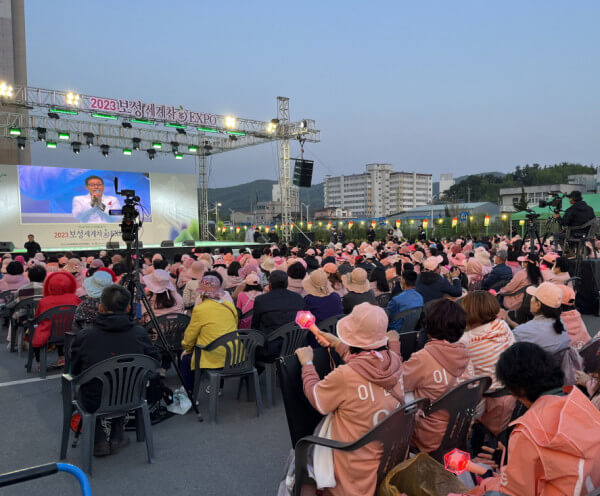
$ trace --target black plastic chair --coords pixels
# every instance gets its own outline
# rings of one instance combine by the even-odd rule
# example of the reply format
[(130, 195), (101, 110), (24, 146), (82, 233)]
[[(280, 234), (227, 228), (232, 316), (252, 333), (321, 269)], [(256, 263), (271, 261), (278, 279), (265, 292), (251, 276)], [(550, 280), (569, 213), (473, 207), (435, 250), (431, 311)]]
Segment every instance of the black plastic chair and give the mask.
[(31, 372), (34, 354), (33, 341), (37, 327), (43, 320), (50, 320), (51, 324), (51, 331), (50, 336), (46, 344), (40, 348), (40, 377), (45, 379), (47, 371), (47, 353), (48, 345), (52, 344), (59, 345), (64, 345), (65, 338), (65, 334), (71, 331), (77, 306), (73, 305), (62, 305), (50, 309), (37, 316), (33, 322), (34, 331), (30, 334), (31, 338), (29, 349), (27, 365), (26, 366), (27, 372)]
[(570, 253), (576, 261), (574, 273), (579, 275), (580, 263), (582, 259), (587, 258), (586, 251), (586, 245), (588, 241), (591, 241), (591, 245), (594, 258), (597, 258), (597, 255), (594, 241), (596, 233), (598, 229), (598, 220), (595, 216), (593, 219), (579, 226), (567, 226), (563, 248), (563, 253)]
[(328, 318), (320, 322), (317, 326), (322, 332), (326, 332), (337, 336), (337, 322), (346, 316), (343, 314), (339, 314)]
[(414, 352), (418, 351), (419, 347), (418, 345), (419, 331), (413, 331), (411, 332), (404, 332), (399, 334), (400, 340), (400, 349), (402, 358), (404, 362), (408, 360)]
[(13, 301), (16, 295), (17, 290), (9, 290), (0, 292), (0, 328), (5, 324), (3, 323), (8, 323), (10, 318), (11, 312), (7, 305)]
[(426, 412), (426, 416), (439, 411), (446, 411), (449, 415), (447, 428), (441, 443), (437, 450), (428, 454), (442, 464), (444, 454), (455, 448), (466, 450), (467, 436), (473, 420), (477, 406), (481, 400), (485, 391), (490, 387), (492, 381), (490, 377), (485, 376), (475, 378), (461, 383), (443, 395), (430, 405)]
[(419, 411), (427, 409), (429, 403), (429, 399), (418, 399), (397, 409), (360, 438), (355, 441), (345, 443), (316, 436), (308, 436), (301, 439), (295, 445), (295, 479), (294, 496), (300, 496), (303, 484), (309, 479), (307, 468), (308, 452), (310, 445), (319, 445), (343, 451), (355, 451), (372, 442), (379, 442), (383, 447), (383, 452), (380, 461), (377, 474), (377, 486), (383, 480), (387, 473), (399, 463), (405, 460), (408, 454), (409, 445), (416, 423), (416, 416)]
[[(156, 317), (164, 336), (170, 349), (174, 351), (182, 351), (183, 349), (181, 344), (185, 331), (188, 326), (191, 319), (188, 315), (177, 313), (169, 313)], [(162, 352), (166, 352), (162, 342), (156, 335), (153, 339), (155, 346)], [(146, 327), (151, 334), (157, 334), (151, 321), (146, 326)]]
[(385, 309), (391, 299), (391, 293), (387, 292), (389, 293), (383, 293), (377, 296), (376, 299), (377, 305)]
[(32, 296), (21, 300), (13, 309), (13, 315), (23, 315), (17, 319), (11, 317), (11, 352), (18, 351), (20, 358), (23, 346), (24, 337), (26, 330), (32, 328), (32, 323), (34, 319), (38, 304), (42, 297), (43, 296)]
[[(137, 441), (146, 441), (148, 462), (152, 463), (154, 454), (151, 424), (148, 407), (145, 397), (148, 376), (156, 370), (159, 364), (156, 360), (145, 355), (129, 354), (109, 358), (94, 365), (75, 377), (68, 374), (62, 374), (63, 420), (60, 456), (61, 460), (66, 458), (73, 413), (77, 411), (81, 414), (82, 458), (82, 468), (91, 475), (93, 454), (96, 418), (111, 418), (123, 416), (131, 411), (135, 411)], [(102, 393), (99, 408), (94, 412), (87, 411), (83, 405), (81, 386), (92, 381), (100, 381), (102, 385)]]
[(402, 327), (399, 333), (404, 333), (416, 331), (418, 329), (418, 325), (421, 315), (423, 311), (423, 307), (416, 307), (411, 309), (410, 309), (399, 312), (389, 317), (389, 322), (390, 324), (400, 319), (403, 319)]
[(195, 366), (193, 401), (197, 402), (201, 376), (200, 361), (202, 352), (210, 352), (222, 347), (225, 352), (225, 362), (222, 369), (205, 369), (209, 377), (209, 419), (216, 423), (219, 387), (222, 380), (233, 378), (241, 379), (252, 374), (253, 378), (258, 417), (262, 414), (262, 399), (257, 369), (255, 367), (255, 352), (257, 347), (264, 345), (264, 336), (257, 330), (237, 330), (224, 335), (205, 346), (196, 345), (194, 354)]
[(270, 407), (274, 406), (275, 402), (276, 364), (278, 358), (292, 355), (300, 347), (305, 345), (309, 330), (300, 328), (295, 322), (290, 322), (280, 327), (265, 337), (265, 344), (277, 340), (282, 340), (281, 350), (278, 357), (270, 362), (259, 361), (258, 364), (265, 368), (266, 382), (267, 406)]
[(584, 371), (587, 373), (592, 373), (597, 372), (600, 367), (600, 338), (598, 337), (589, 342), (579, 350), (579, 353), (583, 359), (584, 363)]

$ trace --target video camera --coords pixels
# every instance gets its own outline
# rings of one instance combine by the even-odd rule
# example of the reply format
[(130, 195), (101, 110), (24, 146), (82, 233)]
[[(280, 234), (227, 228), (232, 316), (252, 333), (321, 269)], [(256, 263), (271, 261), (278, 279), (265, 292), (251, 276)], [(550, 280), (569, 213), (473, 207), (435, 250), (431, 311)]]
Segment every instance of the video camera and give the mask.
[(539, 207), (542, 208), (548, 207), (554, 209), (557, 214), (562, 208), (562, 204), (563, 198), (567, 197), (567, 194), (562, 194), (558, 192), (550, 192), (550, 198), (546, 200), (539, 200)]
[(109, 211), (109, 215), (122, 215), (123, 217), (120, 225), (123, 239), (127, 243), (131, 243), (135, 241), (137, 232), (142, 223), (141, 219), (138, 223), (139, 212), (138, 208), (140, 205), (140, 197), (135, 194), (135, 190), (123, 189), (119, 192), (118, 187), (118, 178), (115, 176), (114, 185), (115, 193), (125, 197), (124, 204), (122, 209)]

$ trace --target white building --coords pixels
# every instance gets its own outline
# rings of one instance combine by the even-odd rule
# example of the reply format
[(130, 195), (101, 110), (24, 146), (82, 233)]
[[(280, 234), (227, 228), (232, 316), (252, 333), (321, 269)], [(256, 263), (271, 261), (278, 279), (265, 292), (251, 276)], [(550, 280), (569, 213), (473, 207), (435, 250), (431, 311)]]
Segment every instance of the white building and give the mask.
[(451, 188), (455, 183), (455, 181), (452, 173), (448, 173), (444, 174), (440, 174), (439, 189), (439, 197), (441, 198), (443, 194)]
[(350, 210), (356, 217), (383, 217), (395, 212), (428, 204), (432, 201), (432, 174), (425, 174), (401, 172), (394, 172), (392, 164), (366, 164), (366, 173), (344, 176), (326, 177), (324, 187), (324, 202), (325, 208), (338, 208)]
[(568, 175), (568, 184), (574, 184), (584, 186), (581, 190), (582, 193), (596, 193), (597, 181), (597, 174), (579, 174), (575, 175)]

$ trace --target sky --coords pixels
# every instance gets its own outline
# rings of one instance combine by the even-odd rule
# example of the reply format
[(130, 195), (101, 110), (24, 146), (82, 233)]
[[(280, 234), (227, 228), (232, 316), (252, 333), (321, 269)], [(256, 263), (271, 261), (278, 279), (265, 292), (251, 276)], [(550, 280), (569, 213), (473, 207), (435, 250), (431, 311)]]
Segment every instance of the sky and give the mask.
[[(455, 176), (490, 171), (511, 172), (517, 164), (570, 162), (600, 163), (600, 32), (596, 26), (600, 13), (600, 2), (591, 0), (565, 1), (380, 1), (228, 2), (132, 0), (124, 1), (26, 0), (26, 27), (29, 85), (101, 96), (183, 106), (197, 111), (266, 120), (276, 117), (276, 96), (289, 96), (291, 119), (312, 118), (321, 132), (321, 143), (305, 144), (305, 158), (316, 160), (313, 182), (320, 182), (325, 175), (363, 173), (365, 164), (375, 162), (392, 163), (396, 170), (435, 174), (453, 172)], [(86, 150), (76, 157), (68, 150), (46, 150), (37, 145), (33, 151), (34, 164), (77, 167), (84, 159), (90, 166), (118, 170), (194, 173), (194, 158), (177, 161), (167, 155), (151, 162), (144, 157), (101, 156), (99, 150)], [(277, 148), (273, 143), (213, 156), (209, 184), (213, 188), (277, 177)], [(298, 143), (292, 143), (292, 157), (299, 155)]]

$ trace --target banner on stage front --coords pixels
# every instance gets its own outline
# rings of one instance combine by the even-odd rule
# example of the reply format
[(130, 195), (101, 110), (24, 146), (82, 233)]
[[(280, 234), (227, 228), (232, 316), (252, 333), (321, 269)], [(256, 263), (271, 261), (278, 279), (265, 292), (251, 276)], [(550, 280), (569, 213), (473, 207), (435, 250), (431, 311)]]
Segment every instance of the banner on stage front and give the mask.
[(21, 222), (25, 224), (34, 223), (67, 223), (100, 224), (120, 223), (121, 215), (111, 215), (111, 211), (119, 211), (122, 207), (124, 198), (114, 192), (114, 180), (116, 176), (119, 180), (119, 189), (134, 189), (144, 209), (143, 215), (146, 222), (151, 221), (150, 180), (149, 173), (108, 171), (95, 169), (80, 169), (23, 165), (18, 165)]

